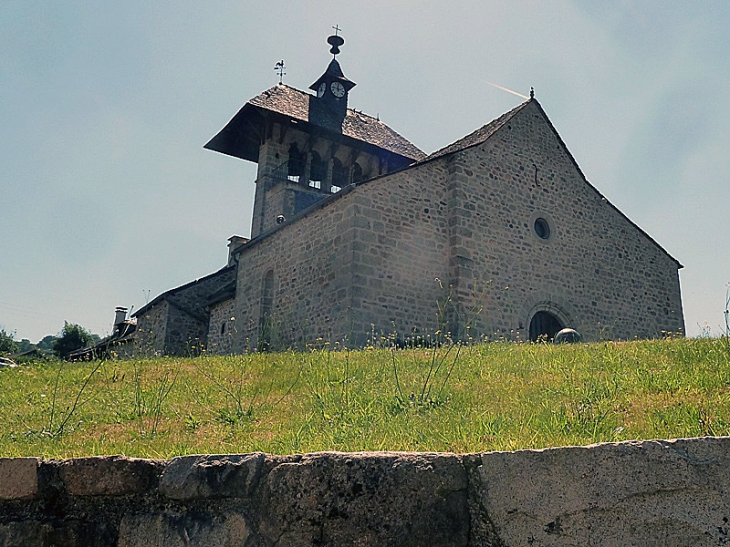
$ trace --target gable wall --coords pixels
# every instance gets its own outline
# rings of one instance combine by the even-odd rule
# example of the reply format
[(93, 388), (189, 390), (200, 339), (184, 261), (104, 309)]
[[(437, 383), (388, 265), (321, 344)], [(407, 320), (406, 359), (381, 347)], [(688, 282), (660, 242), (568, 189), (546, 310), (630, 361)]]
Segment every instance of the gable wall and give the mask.
[(233, 281), (236, 269), (230, 268), (205, 277), (182, 288), (174, 289), (156, 304), (137, 316), (138, 321), (137, 348), (138, 353), (143, 356), (163, 354), (186, 355), (193, 351), (198, 351), (206, 342), (208, 327), (208, 313), (207, 303), (211, 295)]
[(233, 351), (233, 343), (236, 336), (237, 328), (235, 318), (234, 303), (234, 298), (220, 302), (210, 308), (210, 316), (206, 347), (209, 352), (215, 354), (231, 354)]
[[(454, 245), (451, 260), (452, 273), (463, 313), (484, 308), (474, 325), (484, 334), (526, 337), (529, 320), (536, 309), (552, 306), (555, 313), (588, 339), (648, 337), (660, 335), (662, 331), (677, 332), (684, 328), (677, 264), (586, 183), (536, 104), (532, 102), (484, 144), (460, 152), (451, 164), (452, 241)], [(548, 219), (552, 232), (549, 240), (540, 240), (533, 228), (536, 217)]]
[(206, 344), (208, 328), (208, 323), (207, 319), (204, 321), (192, 316), (174, 305), (170, 305), (168, 309), (167, 322), (167, 326), (165, 332), (165, 355), (180, 355), (185, 356), (198, 354)]
[(162, 355), (165, 348), (165, 340), (168, 312), (170, 305), (166, 300), (162, 300), (144, 313), (138, 317), (138, 325), (135, 334), (135, 352), (138, 356), (147, 357)]

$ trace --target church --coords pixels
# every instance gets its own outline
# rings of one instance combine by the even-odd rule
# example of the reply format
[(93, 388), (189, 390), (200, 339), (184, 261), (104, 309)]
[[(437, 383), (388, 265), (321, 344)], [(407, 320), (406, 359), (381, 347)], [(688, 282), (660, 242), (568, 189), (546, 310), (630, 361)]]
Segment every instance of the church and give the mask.
[(143, 353), (183, 355), (202, 350), (223, 354), (330, 342), (359, 348), (385, 335), (403, 343), (445, 332), (454, 340), (550, 340), (562, 328), (573, 328), (586, 340), (649, 338), (685, 332), (678, 272), (683, 266), (589, 183), (534, 95), (520, 105), (459, 140), (427, 155), (376, 117), (348, 108), (348, 98), (356, 84), (345, 76), (337, 58), (344, 40), (338, 35), (328, 37), (332, 61), (306, 92), (280, 83), (249, 100), (204, 148), (258, 164), (250, 239), (234, 236), (229, 239), (228, 263), (218, 271), (161, 294), (135, 313), (137, 349)]

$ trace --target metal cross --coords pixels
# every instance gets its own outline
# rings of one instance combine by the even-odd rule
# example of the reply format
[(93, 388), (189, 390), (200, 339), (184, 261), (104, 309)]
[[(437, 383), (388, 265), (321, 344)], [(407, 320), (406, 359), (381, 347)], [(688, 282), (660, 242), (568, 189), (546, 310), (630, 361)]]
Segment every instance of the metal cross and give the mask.
[(278, 72), (279, 76), (279, 84), (283, 84), (283, 76), (287, 74), (284, 72), (285, 66), (283, 58), (282, 60), (276, 63), (274, 69)]
[(332, 27), (336, 32), (335, 36), (338, 36), (339, 31), (341, 30), (337, 24), (336, 25)]

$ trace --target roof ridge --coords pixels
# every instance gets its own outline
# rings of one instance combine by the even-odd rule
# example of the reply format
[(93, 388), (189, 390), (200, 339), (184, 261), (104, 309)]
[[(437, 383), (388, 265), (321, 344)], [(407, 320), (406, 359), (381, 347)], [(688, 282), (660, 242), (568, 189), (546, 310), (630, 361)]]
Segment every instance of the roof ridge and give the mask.
[(227, 265), (209, 274), (205, 275), (183, 284), (172, 288), (162, 293), (134, 313), (131, 317), (137, 317), (146, 312), (162, 300), (174, 295), (178, 292), (182, 290), (221, 274), (228, 270), (236, 269), (235, 265), (231, 266)]
[[(285, 83), (278, 83), (261, 93), (280, 87), (285, 87), (301, 94), (316, 98), (316, 94), (310, 92), (305, 90), (300, 89)], [(358, 115), (362, 115), (372, 119), (381, 123), (385, 123), (377, 116), (373, 116), (361, 110), (348, 106), (347, 111)]]
[(487, 123), (481, 126), (465, 136), (435, 151), (422, 160), (424, 162), (446, 155), (458, 152), (483, 143), (487, 140), (500, 128), (520, 111), (533, 101), (539, 105), (536, 99), (531, 98)]
[[(278, 83), (247, 101), (236, 116), (205, 147), (211, 149), (241, 158), (228, 150), (229, 146), (224, 143), (214, 143), (221, 133), (226, 132), (237, 117), (245, 117), (248, 108), (267, 110), (302, 121), (326, 128), (336, 130), (345, 136), (380, 148), (413, 161), (422, 160), (427, 154), (379, 118), (348, 106), (344, 118), (340, 120), (337, 116), (320, 108), (314, 108), (317, 96), (307, 91), (285, 84)], [(246, 156), (242, 159), (252, 159)]]

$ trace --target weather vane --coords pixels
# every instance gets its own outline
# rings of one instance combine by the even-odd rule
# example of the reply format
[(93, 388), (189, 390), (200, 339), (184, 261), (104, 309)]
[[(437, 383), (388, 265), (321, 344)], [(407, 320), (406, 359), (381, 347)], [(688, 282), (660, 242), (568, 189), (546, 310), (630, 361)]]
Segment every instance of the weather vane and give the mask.
[(279, 77), (279, 84), (283, 84), (283, 76), (287, 74), (284, 72), (285, 66), (283, 58), (282, 60), (276, 63), (274, 69), (278, 73)]
[(328, 37), (327, 42), (332, 46), (329, 53), (333, 53), (333, 58), (336, 58), (336, 55), (340, 53), (339, 47), (344, 44), (344, 39), (338, 35), (341, 30), (338, 25), (332, 27), (335, 31), (335, 35)]

